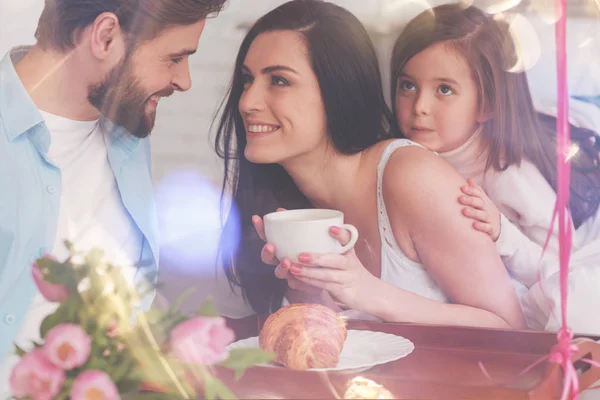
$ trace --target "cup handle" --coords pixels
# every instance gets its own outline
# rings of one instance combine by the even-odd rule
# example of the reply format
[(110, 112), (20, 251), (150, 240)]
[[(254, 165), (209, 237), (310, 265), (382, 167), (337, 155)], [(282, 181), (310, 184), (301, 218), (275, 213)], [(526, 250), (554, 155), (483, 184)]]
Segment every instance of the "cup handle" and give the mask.
[(341, 229), (345, 229), (349, 231), (351, 235), (350, 241), (345, 245), (341, 248), (341, 253), (344, 253), (353, 248), (357, 241), (359, 236), (358, 230), (352, 225), (350, 224), (344, 224), (340, 226)]

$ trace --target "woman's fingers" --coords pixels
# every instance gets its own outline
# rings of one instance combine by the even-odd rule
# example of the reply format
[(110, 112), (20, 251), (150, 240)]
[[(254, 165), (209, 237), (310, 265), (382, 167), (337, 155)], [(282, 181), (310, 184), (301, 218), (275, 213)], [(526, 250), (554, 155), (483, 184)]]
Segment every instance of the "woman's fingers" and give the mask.
[(323, 281), (316, 279), (308, 277), (302, 276), (293, 277), (300, 283), (316, 289), (326, 290), (329, 294), (335, 291), (335, 286), (338, 286), (338, 284), (333, 282)]
[(312, 286), (299, 280), (294, 275), (290, 273), (290, 270), (293, 265), (289, 259), (284, 259), (275, 269), (275, 276), (280, 279), (284, 279), (288, 281), (288, 286), (292, 289), (307, 293), (311, 293), (315, 295), (320, 294), (321, 289)]
[(351, 241), (351, 233), (346, 229), (341, 228), (336, 226), (332, 226), (329, 231), (330, 231), (331, 236), (338, 240), (342, 246), (344, 246)]
[(260, 238), (264, 241), (266, 241), (266, 238), (264, 228), (264, 222), (262, 218), (256, 215), (252, 216), (252, 222), (256, 231)]
[(275, 248), (273, 244), (268, 243), (263, 246), (263, 247), (261, 251), (261, 259), (265, 264), (274, 265), (278, 265), (279, 263), (275, 255)]
[(340, 282), (340, 273), (344, 273), (342, 271), (329, 268), (319, 267), (309, 267), (297, 264), (292, 264), (289, 270), (292, 275), (297, 278), (308, 278), (325, 282)]
[(307, 266), (316, 267), (325, 267), (335, 269), (344, 269), (345, 261), (345, 256), (340, 254), (321, 254), (305, 253), (301, 253), (298, 257), (298, 261), (303, 264)]

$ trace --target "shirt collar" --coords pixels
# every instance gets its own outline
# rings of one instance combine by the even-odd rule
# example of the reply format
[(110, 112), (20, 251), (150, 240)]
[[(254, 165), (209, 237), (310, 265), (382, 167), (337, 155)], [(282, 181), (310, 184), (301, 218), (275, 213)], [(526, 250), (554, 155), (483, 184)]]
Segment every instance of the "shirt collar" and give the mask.
[[(35, 126), (44, 122), (42, 115), (24, 87), (15, 69), (14, 65), (26, 55), (32, 46), (19, 46), (11, 49), (0, 62), (0, 123), (3, 123), (10, 142)], [(132, 135), (123, 128), (102, 117), (102, 119), (110, 138), (110, 144), (122, 148), (128, 156), (136, 149), (139, 139)]]
[(30, 46), (24, 46), (11, 49), (0, 62), (0, 120), (6, 131), (9, 141), (12, 141), (35, 126), (43, 122), (43, 118), (37, 107), (27, 92), (15, 70), (14, 64), (23, 58), (31, 48)]
[(101, 126), (104, 131), (107, 132), (109, 140), (109, 148), (115, 146), (121, 149), (125, 154), (127, 156), (131, 155), (136, 149), (141, 139), (131, 134), (124, 128), (103, 117), (101, 120)]

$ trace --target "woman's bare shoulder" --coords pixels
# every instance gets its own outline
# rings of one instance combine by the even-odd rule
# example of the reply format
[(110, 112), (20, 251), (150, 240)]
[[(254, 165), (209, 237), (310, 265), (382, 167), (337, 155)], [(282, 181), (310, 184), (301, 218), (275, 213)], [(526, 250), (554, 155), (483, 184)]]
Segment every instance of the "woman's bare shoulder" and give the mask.
[(465, 180), (460, 175), (456, 169), (443, 159), (436, 154), (420, 146), (414, 145), (400, 147), (392, 154), (386, 166), (383, 178), (383, 187), (391, 186), (397, 190), (409, 190), (433, 188), (445, 188), (449, 184), (452, 186), (464, 184)]

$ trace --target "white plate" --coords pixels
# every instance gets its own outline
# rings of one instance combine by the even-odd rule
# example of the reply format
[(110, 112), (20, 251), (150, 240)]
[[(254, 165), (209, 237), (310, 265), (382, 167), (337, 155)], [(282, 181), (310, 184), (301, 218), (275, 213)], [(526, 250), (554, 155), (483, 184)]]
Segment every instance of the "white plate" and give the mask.
[[(362, 330), (348, 330), (348, 334), (337, 366), (332, 368), (312, 369), (310, 370), (319, 371), (348, 370), (365, 369), (377, 365), (393, 361), (408, 356), (414, 349), (414, 344), (409, 340), (403, 337), (386, 333)], [(228, 346), (228, 350), (242, 348), (259, 348), (259, 337), (252, 337), (235, 342)], [(264, 366), (279, 367), (278, 365), (269, 363)]]

